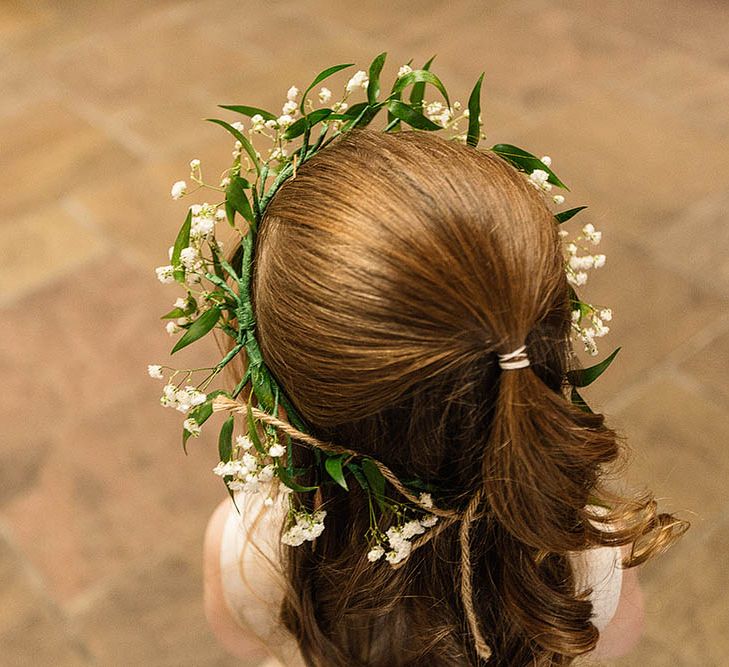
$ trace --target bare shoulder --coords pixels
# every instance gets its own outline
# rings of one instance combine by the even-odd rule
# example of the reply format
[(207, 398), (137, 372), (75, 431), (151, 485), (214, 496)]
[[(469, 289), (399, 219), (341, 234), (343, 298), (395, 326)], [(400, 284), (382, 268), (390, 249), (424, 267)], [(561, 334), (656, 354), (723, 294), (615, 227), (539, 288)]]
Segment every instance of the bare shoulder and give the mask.
[[(640, 585), (637, 568), (623, 569), (623, 575), (620, 599), (615, 614), (605, 629), (601, 632), (599, 641), (593, 655), (597, 658), (614, 658), (626, 655), (633, 650), (641, 638), (644, 627), (644, 595)], [(630, 546), (623, 547), (623, 557), (627, 556)]]
[(227, 498), (217, 506), (208, 523), (205, 533), (203, 552), (204, 597), (205, 615), (212, 632), (223, 647), (237, 657), (252, 660), (262, 659), (270, 655), (254, 634), (250, 632), (235, 619), (227, 605), (223, 593), (220, 563), (221, 544), (225, 527), (231, 508), (231, 500)]

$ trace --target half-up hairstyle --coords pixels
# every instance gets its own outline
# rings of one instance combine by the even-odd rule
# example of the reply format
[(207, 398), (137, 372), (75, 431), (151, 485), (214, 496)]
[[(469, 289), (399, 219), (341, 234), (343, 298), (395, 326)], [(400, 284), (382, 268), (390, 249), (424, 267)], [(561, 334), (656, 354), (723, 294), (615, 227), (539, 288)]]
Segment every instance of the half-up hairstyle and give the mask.
[[(301, 166), (269, 202), (257, 239), (252, 288), (258, 338), (266, 364), (317, 439), (377, 459), (403, 481), (419, 479), (437, 487), (437, 506), (456, 512), (459, 520), (442, 520), (398, 567), (367, 561), (368, 497), (353, 483), (348, 493), (336, 485), (323, 485), (316, 494), (295, 494), (299, 504), (326, 508), (326, 529), (316, 541), (281, 551), (288, 588), (281, 615), (309, 665), (333, 667), (462, 666), (488, 665), (566, 665), (595, 647), (599, 633), (590, 621), (592, 606), (584, 594), (578, 597), (568, 553), (600, 545), (633, 545), (626, 567), (642, 562), (674, 541), (688, 524), (658, 511), (651, 493), (628, 498), (609, 491), (603, 479), (609, 466), (620, 460), (624, 445), (600, 414), (580, 410), (567, 398), (567, 372), (577, 366), (570, 342), (570, 306), (560, 237), (553, 213), (523, 175), (497, 155), (421, 131), (385, 132), (358, 128), (340, 137)], [(496, 355), (511, 352), (525, 343), (530, 366), (503, 371)], [(315, 452), (308, 446), (294, 446), (294, 464), (302, 468), (313, 464)]]

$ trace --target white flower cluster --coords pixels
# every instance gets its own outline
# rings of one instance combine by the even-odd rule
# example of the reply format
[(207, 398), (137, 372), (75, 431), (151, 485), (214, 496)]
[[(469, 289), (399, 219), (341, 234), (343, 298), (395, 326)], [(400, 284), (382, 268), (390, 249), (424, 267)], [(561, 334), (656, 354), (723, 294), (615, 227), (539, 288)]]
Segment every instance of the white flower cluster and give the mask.
[(290, 519), (294, 522), (290, 526), (283, 534), (281, 538), (282, 543), (292, 547), (299, 546), (306, 541), (312, 541), (321, 535), (324, 529), (324, 519), (326, 516), (326, 511), (320, 510), (310, 513), (304, 510), (291, 510)]
[(224, 477), (229, 475), (234, 478), (226, 483), (232, 491), (242, 491), (248, 493), (254, 493), (260, 491), (262, 485), (271, 481), (275, 475), (276, 469), (275, 460), (286, 454), (286, 447), (275, 441), (267, 446), (265, 455), (254, 448), (252, 440), (247, 436), (238, 435), (236, 439), (236, 456), (227, 462), (220, 461), (213, 470), (214, 474)]
[[(187, 413), (192, 408), (202, 404), (207, 400), (207, 395), (203, 392), (199, 391), (195, 386), (188, 385), (181, 389), (174, 384), (170, 382), (163, 387), (163, 393), (160, 399), (160, 404), (165, 407), (172, 407), (183, 413)], [(148, 368), (158, 368), (153, 365)], [(151, 377), (158, 377), (150, 373)]]
[[(419, 519), (413, 519), (400, 525), (389, 528), (385, 534), (387, 539), (388, 551), (384, 545), (384, 540), (379, 541), (368, 553), (367, 557), (370, 562), (374, 562), (383, 557), (392, 565), (399, 563), (410, 555), (412, 548), (412, 538), (425, 532), (426, 529), (434, 526), (439, 518), (435, 515), (429, 513)], [(432, 508), (433, 504), (430, 494), (422, 493), (419, 498), (420, 505), (425, 508)]]
[(581, 309), (572, 311), (572, 328), (585, 346), (585, 351), (589, 352), (591, 356), (595, 356), (598, 352), (594, 338), (605, 336), (611, 329), (603, 323), (612, 319), (612, 310), (608, 308), (597, 309), (589, 304), (585, 304), (590, 311), (589, 316), (592, 326), (585, 328), (581, 327), (582, 313)]
[(358, 88), (367, 89), (369, 82), (368, 76), (367, 72), (363, 70), (359, 70), (352, 76), (346, 85), (346, 92), (351, 93)]
[[(592, 223), (588, 223), (582, 229), (582, 234), (572, 241), (566, 244), (565, 248), (569, 256), (567, 264), (567, 277), (569, 282), (576, 286), (584, 285), (588, 279), (587, 269), (596, 268), (600, 268), (605, 265), (606, 257), (604, 254), (590, 254), (579, 256), (577, 254), (580, 249), (586, 251), (590, 249), (587, 246), (578, 244), (580, 240), (585, 240), (595, 246), (599, 244), (601, 239), (601, 232), (596, 231)], [(564, 230), (560, 230), (560, 236), (567, 236), (561, 232)]]
[[(528, 175), (528, 180), (536, 189), (546, 192), (550, 192), (553, 186), (548, 180), (549, 176), (548, 172), (542, 169), (536, 168)], [(551, 167), (552, 161), (551, 157), (547, 155), (540, 157), (540, 161), (547, 167)], [(563, 195), (557, 194), (552, 197), (555, 204), (560, 205), (564, 203), (565, 199)]]

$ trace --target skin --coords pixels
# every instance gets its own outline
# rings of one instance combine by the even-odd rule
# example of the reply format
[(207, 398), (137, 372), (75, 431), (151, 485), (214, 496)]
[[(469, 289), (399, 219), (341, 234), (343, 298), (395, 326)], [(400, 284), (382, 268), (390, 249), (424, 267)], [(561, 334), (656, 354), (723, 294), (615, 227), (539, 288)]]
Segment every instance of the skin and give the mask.
[[(230, 499), (226, 497), (215, 510), (206, 528), (203, 552), (204, 586), (204, 602), (206, 618), (216, 638), (225, 649), (235, 656), (252, 662), (265, 659), (270, 655), (254, 635), (247, 634), (234, 619), (225, 603), (222, 590), (220, 567), (220, 549), (223, 530), (230, 507)], [(644, 626), (644, 596), (638, 579), (637, 568), (624, 570), (620, 600), (614, 617), (602, 633), (592, 657), (602, 659), (622, 657), (631, 652), (641, 637)], [(625, 557), (630, 547), (623, 547)]]

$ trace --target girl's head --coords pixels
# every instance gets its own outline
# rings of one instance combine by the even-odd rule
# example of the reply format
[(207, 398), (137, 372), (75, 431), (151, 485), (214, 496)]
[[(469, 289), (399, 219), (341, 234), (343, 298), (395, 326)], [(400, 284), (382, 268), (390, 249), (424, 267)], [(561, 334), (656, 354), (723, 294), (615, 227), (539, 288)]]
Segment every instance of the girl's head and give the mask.
[[(269, 202), (257, 239), (252, 290), (258, 337), (265, 362), (316, 437), (382, 461), (403, 481), (417, 478), (438, 487), (438, 505), (462, 510), (479, 494), (469, 534), (473, 610), (498, 665), (563, 664), (594, 647), (599, 633), (590, 622), (591, 603), (576, 597), (567, 553), (598, 544), (628, 544), (643, 536), (632, 562), (638, 563), (673, 538), (678, 528), (671, 516), (656, 513), (652, 495), (630, 500), (611, 494), (600, 481), (604, 466), (619, 459), (618, 435), (604, 424), (604, 416), (579, 410), (564, 394), (567, 370), (574, 365), (570, 341), (570, 308), (559, 229), (541, 193), (519, 172), (497, 155), (417, 130), (392, 133), (361, 129), (346, 133), (302, 165)], [(298, 499), (327, 509), (326, 529), (317, 541), (284, 551), (289, 588), (282, 615), (311, 665), (478, 665), (467, 618), (469, 605), (461, 589), (460, 522), (446, 527), (395, 570), (385, 562), (369, 563), (364, 536), (370, 524), (367, 496), (352, 484), (349, 493), (333, 484)], [(623, 519), (622, 529), (604, 533), (592, 524), (590, 506), (597, 501), (614, 507), (603, 521)], [(500, 369), (497, 355), (515, 350), (525, 343), (531, 366), (514, 370)], [(306, 468), (316, 454), (306, 447), (294, 447), (295, 464)]]

